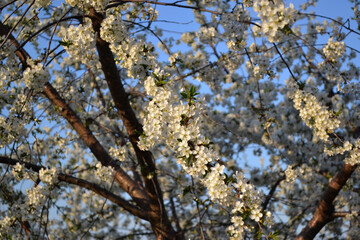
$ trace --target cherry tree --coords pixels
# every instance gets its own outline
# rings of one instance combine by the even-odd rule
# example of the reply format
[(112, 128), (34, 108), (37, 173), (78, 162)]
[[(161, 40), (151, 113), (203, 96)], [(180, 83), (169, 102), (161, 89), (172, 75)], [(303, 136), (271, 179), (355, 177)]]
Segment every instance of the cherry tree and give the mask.
[[(350, 1), (352, 16), (335, 18), (318, 14), (315, 0), (287, 2), (280, 0), (209, 1), (195, 0), (169, 2), (142, 0), (75, 0), (55, 1), (33, 0), (3, 0), (0, 4), (0, 64), (0, 239), (286, 239), (355, 239), (360, 233), (359, 213), (360, 209), (358, 165), (360, 161), (359, 73), (356, 42), (360, 34), (358, 0)], [(163, 13), (170, 10), (179, 15), (192, 13), (192, 18), (175, 21), (161, 18)], [(161, 24), (172, 26), (175, 33), (167, 31)]]

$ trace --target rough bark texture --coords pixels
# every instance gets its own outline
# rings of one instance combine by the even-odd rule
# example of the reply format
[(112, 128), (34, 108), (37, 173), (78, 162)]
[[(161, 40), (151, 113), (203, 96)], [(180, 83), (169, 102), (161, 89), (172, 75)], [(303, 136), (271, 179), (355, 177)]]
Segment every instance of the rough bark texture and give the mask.
[(304, 228), (296, 239), (297, 240), (306, 240), (313, 239), (325, 225), (334, 219), (333, 213), (334, 211), (334, 207), (333, 202), (336, 197), (340, 191), (357, 167), (357, 165), (351, 166), (353, 165), (345, 164), (338, 174), (332, 179), (327, 189), (321, 198), (320, 202), (318, 206), (315, 211), (313, 218), (309, 221), (306, 227)]

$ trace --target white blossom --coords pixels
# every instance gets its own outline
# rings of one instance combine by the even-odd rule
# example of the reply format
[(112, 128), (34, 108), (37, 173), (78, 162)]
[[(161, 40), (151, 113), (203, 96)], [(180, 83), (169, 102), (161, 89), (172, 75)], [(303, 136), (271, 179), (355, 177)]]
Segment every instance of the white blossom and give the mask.
[(57, 172), (58, 172), (57, 168), (54, 167), (50, 169), (44, 168), (40, 169), (39, 173), (39, 177), (42, 182), (48, 184), (48, 185), (52, 185), (56, 182), (58, 181), (57, 176), (58, 176)]

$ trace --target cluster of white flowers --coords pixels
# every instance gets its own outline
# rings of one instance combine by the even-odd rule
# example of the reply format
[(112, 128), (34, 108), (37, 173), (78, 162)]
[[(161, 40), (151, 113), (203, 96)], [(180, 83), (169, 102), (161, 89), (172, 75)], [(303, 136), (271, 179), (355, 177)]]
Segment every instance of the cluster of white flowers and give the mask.
[(12, 116), (8, 118), (1, 116), (0, 117), (0, 129), (3, 129), (1, 130), (7, 134), (2, 135), (0, 139), (0, 147), (2, 147), (6, 144), (8, 144), (18, 139), (24, 134), (26, 133), (26, 130), (25, 125), (23, 121), (17, 117)]
[(106, 41), (110, 43), (121, 43), (129, 34), (125, 23), (122, 19), (122, 17), (119, 13), (118, 15), (110, 15), (104, 19), (101, 25), (100, 34), (101, 38)]
[[(262, 219), (263, 215), (260, 209), (261, 195), (254, 187), (252, 184), (246, 182), (244, 174), (240, 172), (236, 172), (235, 175), (236, 182), (232, 185), (237, 193), (236, 199), (231, 204), (233, 208), (231, 213), (234, 214), (231, 219), (232, 225), (228, 227), (228, 231), (230, 236), (234, 239), (239, 239), (247, 228), (247, 227), (244, 223), (242, 216), (238, 214), (240, 214), (250, 210), (250, 219), (254, 220), (254, 221), (258, 222)], [(271, 213), (268, 210), (266, 213), (266, 220), (270, 226)], [(243, 201), (244, 197), (248, 201)]]
[(247, 33), (247, 26), (246, 22), (250, 21), (250, 18), (248, 12), (246, 12), (244, 8), (243, 9), (240, 5), (235, 7), (231, 13), (227, 13), (221, 16), (220, 22), (225, 31), (223, 35), (227, 40), (227, 47), (231, 50), (235, 51), (239, 51), (243, 49), (246, 45)]
[(294, 103), (295, 108), (300, 111), (300, 116), (308, 127), (314, 129), (314, 135), (323, 141), (327, 143), (329, 136), (328, 134), (332, 133), (340, 126), (340, 121), (330, 112), (317, 100), (315, 96), (308, 92), (297, 89), (292, 96)]
[(24, 72), (23, 75), (23, 80), (25, 84), (28, 88), (32, 89), (36, 92), (40, 92), (44, 89), (44, 84), (50, 80), (50, 75), (47, 69), (44, 69), (42, 63), (36, 63), (32, 60), (28, 58), (27, 62), (29, 66)]
[(201, 42), (205, 43), (209, 43), (213, 42), (217, 33), (216, 29), (213, 27), (207, 27), (203, 26), (205, 27), (200, 27), (198, 31), (197, 30), (196, 35)]
[(2, 218), (0, 221), (0, 238), (3, 239), (8, 239), (8, 237), (12, 235), (13, 231), (13, 229), (11, 227), (15, 221), (16, 220), (9, 217), (10, 216), (5, 216), (3, 220)]
[(288, 182), (294, 182), (297, 176), (295, 171), (294, 171), (292, 166), (288, 166), (285, 171), (284, 173), (285, 173), (287, 183)]
[(326, 33), (328, 25), (328, 21), (326, 20), (325, 20), (321, 23), (317, 23), (315, 27), (315, 29), (318, 33), (322, 35)]
[[(32, 214), (37, 214), (42, 208), (46, 202), (48, 198), (53, 198), (56, 196), (57, 192), (54, 185), (58, 180), (58, 170), (55, 166), (51, 168), (43, 168), (39, 170), (38, 176), (42, 184), (38, 184), (31, 188), (25, 190), (26, 194), (26, 199), (15, 204), (13, 208), (19, 208)], [(26, 171), (24, 165), (18, 162), (11, 170), (12, 175), (18, 180), (31, 179), (35, 179), (31, 176), (37, 174), (31, 171)]]
[(15, 166), (14, 165), (11, 171), (12, 175), (16, 178), (15, 179), (19, 180), (27, 178), (27, 176), (26, 171), (24, 165), (19, 163), (18, 161)]
[(114, 171), (112, 167), (108, 167), (104, 166), (100, 163), (97, 163), (96, 166), (95, 176), (99, 178), (102, 182), (111, 182), (112, 178), (113, 180)]
[(228, 204), (228, 194), (232, 192), (229, 186), (225, 184), (225, 177), (224, 172), (225, 166), (218, 163), (213, 167), (212, 167), (210, 172), (206, 178), (204, 180), (204, 185), (208, 187), (209, 193), (210, 198), (217, 201), (217, 202), (221, 204), (226, 205)]
[[(273, 54), (269, 51), (266, 52), (261, 54), (253, 54), (251, 60), (250, 62), (250, 60), (246, 62), (246, 68), (249, 75), (253, 77), (254, 80), (259, 80), (264, 78), (264, 76), (269, 74), (269, 70), (270, 60)], [(261, 51), (262, 50), (258, 48), (255, 43), (252, 43), (249, 48), (250, 53), (255, 53), (259, 51)]]
[(109, 153), (113, 159), (116, 159), (120, 161), (124, 161), (126, 159), (127, 153), (127, 148), (125, 147), (117, 147), (119, 148), (110, 147), (109, 152)]
[(353, 145), (348, 141), (346, 141), (343, 145), (343, 146), (334, 147), (330, 148), (325, 148), (324, 151), (328, 156), (341, 155), (348, 151), (350, 151), (353, 147)]
[(57, 35), (63, 39), (61, 43), (69, 55), (69, 58), (64, 60), (62, 64), (66, 64), (77, 63), (79, 62), (92, 67), (93, 68), (100, 68), (97, 53), (96, 55), (95, 39), (95, 35), (90, 23), (87, 23), (82, 25), (76, 26), (71, 25), (70, 27), (61, 27)]
[(242, 239), (243, 234), (246, 227), (242, 217), (240, 216), (235, 215), (231, 217), (231, 221), (232, 225), (228, 227), (227, 231), (228, 229), (229, 234), (233, 240), (238, 239)]
[(105, 7), (110, 1), (111, 0), (65, 0), (66, 3), (73, 7), (77, 6), (78, 7), (81, 9), (86, 9), (90, 7), (94, 7), (96, 11), (103, 11)]
[(39, 177), (42, 182), (48, 184), (48, 185), (52, 185), (58, 181), (58, 171), (56, 167), (51, 167), (53, 168), (44, 168), (40, 169), (39, 173)]
[(46, 186), (38, 185), (37, 186), (29, 189), (26, 189), (26, 193), (27, 197), (26, 202), (27, 206), (30, 208), (31, 212), (35, 211), (39, 211), (44, 205), (51, 194), (51, 190)]
[(352, 149), (352, 151), (351, 149), (349, 155), (346, 159), (345, 157), (345, 163), (352, 165), (359, 164), (360, 162), (360, 139), (358, 139), (354, 145)]
[(116, 56), (115, 60), (121, 67), (128, 70), (128, 76), (135, 79), (143, 79), (147, 76), (148, 72), (156, 66), (155, 56), (153, 55), (154, 47), (151, 43), (146, 43), (142, 40), (137, 41), (129, 36), (123, 21), (122, 21), (120, 16), (116, 17), (111, 15), (102, 21), (101, 37), (110, 44), (110, 49)]
[(179, 59), (179, 54), (177, 53), (173, 53), (175, 54), (170, 55), (168, 59), (170, 63), (170, 65), (175, 65), (177, 60)]
[[(216, 162), (219, 158), (217, 153), (209, 144), (209, 140), (201, 136), (201, 132), (203, 111), (201, 101), (191, 101), (186, 104), (179, 100), (172, 81), (165, 82), (160, 85), (155, 83), (165, 75), (162, 71), (157, 70), (155, 74), (156, 78), (152, 76), (148, 77), (144, 83), (146, 92), (152, 99), (146, 108), (147, 115), (144, 120), (144, 134), (140, 136), (139, 147), (143, 150), (148, 150), (158, 144), (164, 143), (174, 150), (178, 158), (178, 162), (188, 174), (199, 179), (208, 190), (209, 196), (212, 201), (225, 207), (233, 208), (240, 205), (247, 207), (239, 208), (235, 215), (242, 215), (246, 210), (251, 210), (251, 219), (258, 222), (262, 216), (260, 209), (260, 194), (252, 185), (247, 183), (243, 174), (238, 172), (233, 176), (233, 181), (227, 181), (224, 171), (225, 167)], [(244, 230), (244, 226), (238, 218), (234, 216), (232, 220), (234, 224), (228, 230), (231, 236), (240, 235)], [(212, 163), (216, 164), (212, 168), (208, 165)]]
[(254, 0), (253, 4), (253, 8), (255, 12), (257, 12), (261, 20), (261, 28), (256, 27), (254, 30), (261, 31), (264, 35), (268, 37), (269, 42), (274, 42), (279, 40), (283, 32), (291, 31), (290, 27), (296, 20), (297, 16), (297, 12), (294, 8), (293, 4), (290, 3), (289, 7), (285, 7), (285, 3), (281, 0), (271, 0), (273, 1), (265, 0)]
[(195, 38), (196, 38), (196, 34), (193, 32), (186, 32), (182, 34), (181, 37), (181, 42), (182, 40), (185, 44), (192, 45), (192, 44), (196, 45)]
[(327, 60), (332, 61), (336, 61), (343, 56), (346, 51), (346, 47), (345, 43), (341, 41), (336, 41), (332, 36), (330, 39), (329, 37), (328, 43), (324, 46), (323, 51), (324, 55), (326, 56)]
[(33, 5), (32, 7), (35, 9), (37, 9), (43, 7), (44, 7), (44, 8), (49, 6), (50, 5), (52, 1), (50, 0), (36, 0)]

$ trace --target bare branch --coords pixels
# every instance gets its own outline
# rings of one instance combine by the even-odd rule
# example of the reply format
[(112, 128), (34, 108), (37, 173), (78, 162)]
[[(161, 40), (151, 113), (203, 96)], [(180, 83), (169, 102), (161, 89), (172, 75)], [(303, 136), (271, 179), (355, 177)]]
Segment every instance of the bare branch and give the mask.
[(264, 202), (262, 204), (262, 210), (264, 211), (266, 210), (269, 203), (270, 203), (271, 197), (272, 199), (274, 192), (275, 194), (276, 189), (282, 181), (286, 179), (285, 175), (281, 177), (280, 177), (271, 188), (269, 192), (266, 196)]
[(349, 31), (354, 33), (358, 35), (360, 35), (360, 32), (356, 31), (349, 27), (348, 27), (343, 23), (335, 19), (330, 17), (317, 14), (311, 13), (303, 13), (299, 12), (300, 15), (302, 15), (314, 17), (318, 17), (327, 19), (332, 21), (338, 24), (343, 27)]
[(203, 8), (192, 6), (176, 4), (177, 3), (167, 3), (155, 1), (143, 0), (124, 0), (126, 1), (120, 0), (122, 1), (114, 1), (107, 6), (106, 9), (112, 8), (129, 2), (144, 3), (148, 3), (157, 5), (170, 6), (176, 7), (183, 8), (191, 9), (203, 12), (207, 12), (212, 13), (218, 15), (220, 15), (220, 13), (215, 11)]

